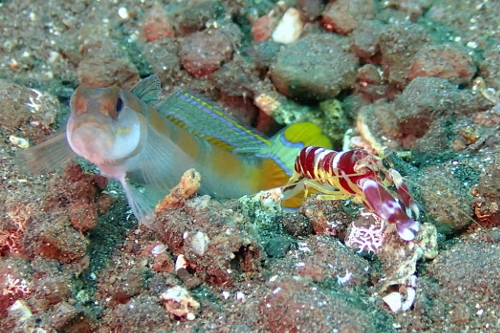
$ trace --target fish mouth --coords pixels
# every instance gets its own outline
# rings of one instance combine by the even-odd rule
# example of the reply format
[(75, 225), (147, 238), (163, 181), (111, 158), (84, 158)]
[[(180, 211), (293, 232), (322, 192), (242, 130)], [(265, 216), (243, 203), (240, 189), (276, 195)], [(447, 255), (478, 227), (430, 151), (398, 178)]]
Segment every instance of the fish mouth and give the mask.
[(93, 163), (97, 165), (102, 164), (109, 160), (109, 157), (114, 145), (115, 139), (114, 133), (110, 127), (98, 122), (83, 122), (85, 123), (76, 124), (70, 129), (69, 127), (67, 133), (68, 141), (74, 152)]

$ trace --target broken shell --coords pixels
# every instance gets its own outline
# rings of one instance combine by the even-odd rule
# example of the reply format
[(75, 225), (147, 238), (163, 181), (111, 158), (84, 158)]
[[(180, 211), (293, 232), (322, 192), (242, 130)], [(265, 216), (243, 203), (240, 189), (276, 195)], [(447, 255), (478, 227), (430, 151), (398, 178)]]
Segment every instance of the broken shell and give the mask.
[(165, 251), (166, 251), (167, 247), (165, 244), (158, 244), (153, 248), (151, 252), (153, 255), (157, 255)]
[(208, 236), (204, 233), (200, 231), (197, 231), (191, 240), (191, 246), (193, 250), (197, 255), (202, 256), (204, 255), (208, 247), (209, 240)]
[(182, 318), (189, 320), (195, 320), (195, 313), (200, 306), (200, 305), (189, 293), (184, 287), (176, 286), (168, 289), (160, 295), (160, 299), (165, 303), (166, 310), (170, 313), (177, 317)]
[(184, 255), (182, 254), (180, 254), (177, 258), (175, 265), (175, 270), (176, 272), (180, 270), (181, 269), (186, 269), (188, 265), (188, 264), (186, 260)]
[(383, 301), (387, 304), (393, 313), (395, 313), (399, 312), (402, 308), (402, 295), (398, 292), (392, 292), (384, 297), (383, 296)]
[(11, 135), (10, 137), (9, 135), (9, 141), (15, 146), (25, 149), (29, 148), (29, 141), (23, 138)]

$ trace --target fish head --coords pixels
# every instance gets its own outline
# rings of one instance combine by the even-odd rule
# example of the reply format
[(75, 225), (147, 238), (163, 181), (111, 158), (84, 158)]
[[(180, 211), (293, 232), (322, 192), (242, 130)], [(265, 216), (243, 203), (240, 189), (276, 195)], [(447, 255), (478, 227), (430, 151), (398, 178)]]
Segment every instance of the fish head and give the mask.
[(146, 129), (146, 121), (143, 115), (146, 105), (131, 93), (115, 86), (109, 88), (93, 89), (81, 84), (75, 91), (70, 101), (71, 113), (67, 125), (67, 140), (73, 151), (82, 157), (99, 166), (113, 164), (136, 155), (145, 141)]

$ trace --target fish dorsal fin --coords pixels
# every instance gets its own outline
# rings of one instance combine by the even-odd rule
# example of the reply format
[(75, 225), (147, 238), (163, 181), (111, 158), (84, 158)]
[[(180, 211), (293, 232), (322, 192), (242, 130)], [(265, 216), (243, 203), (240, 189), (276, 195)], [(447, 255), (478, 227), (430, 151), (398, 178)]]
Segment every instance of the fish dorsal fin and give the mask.
[(158, 97), (161, 92), (161, 83), (159, 77), (155, 74), (150, 76), (139, 81), (135, 86), (131, 88), (130, 92), (139, 98), (148, 105), (154, 105), (158, 101)]
[(181, 90), (171, 95), (163, 102), (158, 107), (158, 111), (164, 116), (177, 125), (187, 130), (193, 134), (206, 140), (215, 145), (230, 151), (241, 153), (254, 153), (263, 147), (268, 146), (270, 143), (266, 138), (260, 135), (253, 130), (238, 123), (236, 119), (214, 103), (196, 94), (185, 90)]

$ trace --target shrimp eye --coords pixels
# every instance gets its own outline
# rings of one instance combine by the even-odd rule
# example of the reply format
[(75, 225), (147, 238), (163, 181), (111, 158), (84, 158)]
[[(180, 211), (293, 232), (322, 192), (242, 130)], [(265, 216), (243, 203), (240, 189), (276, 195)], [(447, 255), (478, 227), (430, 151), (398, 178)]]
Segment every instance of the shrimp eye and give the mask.
[(118, 96), (116, 103), (116, 110), (118, 113), (122, 110), (124, 105), (123, 100), (119, 97)]

